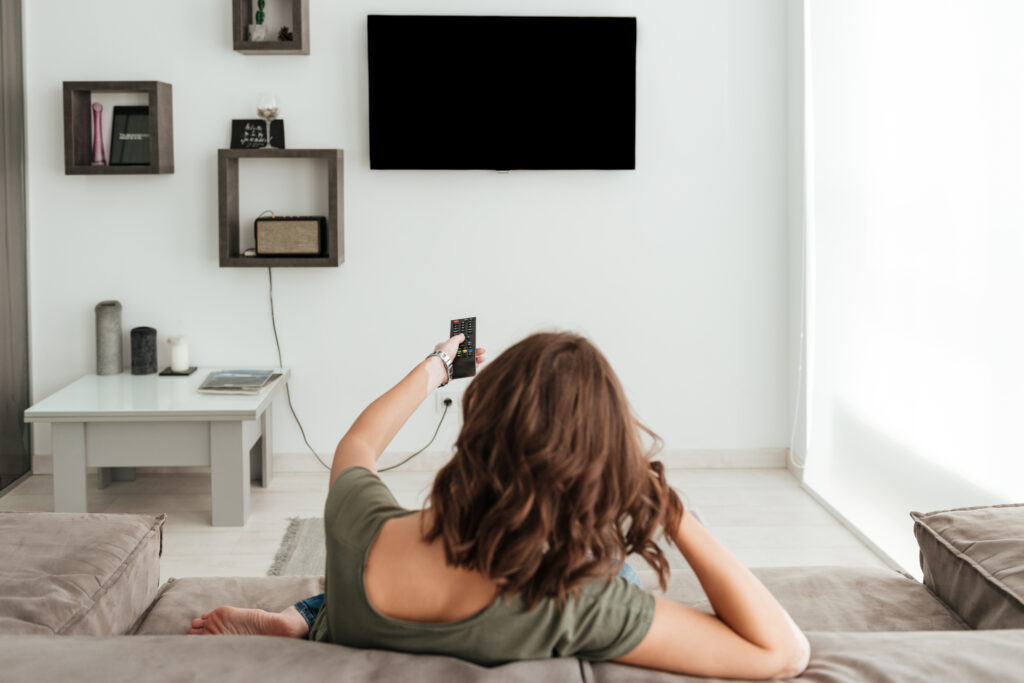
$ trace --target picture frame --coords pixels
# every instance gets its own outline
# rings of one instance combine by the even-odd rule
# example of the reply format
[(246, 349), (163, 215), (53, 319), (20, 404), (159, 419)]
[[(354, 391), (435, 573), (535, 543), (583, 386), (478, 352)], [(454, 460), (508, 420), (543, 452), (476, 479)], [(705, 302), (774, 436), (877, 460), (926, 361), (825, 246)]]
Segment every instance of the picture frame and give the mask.
[(151, 164), (150, 149), (150, 114), (148, 106), (140, 105), (138, 106), (114, 106), (112, 116), (111, 141), (109, 166), (145, 166)]
[[(261, 119), (234, 119), (232, 123), (230, 149), (258, 149), (267, 147), (267, 122)], [(285, 149), (285, 142), (284, 123), (283, 119), (274, 119), (269, 122), (270, 136), (270, 146), (279, 149)]]

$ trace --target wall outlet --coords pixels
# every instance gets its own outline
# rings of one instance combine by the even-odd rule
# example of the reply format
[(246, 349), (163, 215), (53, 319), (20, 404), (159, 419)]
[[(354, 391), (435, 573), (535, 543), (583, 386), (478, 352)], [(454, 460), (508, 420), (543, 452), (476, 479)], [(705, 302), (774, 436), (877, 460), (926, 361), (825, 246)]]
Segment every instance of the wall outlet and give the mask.
[(461, 393), (450, 389), (439, 389), (435, 391), (435, 408), (437, 413), (442, 413), (445, 407), (444, 402), (446, 398), (452, 400), (452, 405), (448, 408), (449, 414), (459, 411), (461, 408)]

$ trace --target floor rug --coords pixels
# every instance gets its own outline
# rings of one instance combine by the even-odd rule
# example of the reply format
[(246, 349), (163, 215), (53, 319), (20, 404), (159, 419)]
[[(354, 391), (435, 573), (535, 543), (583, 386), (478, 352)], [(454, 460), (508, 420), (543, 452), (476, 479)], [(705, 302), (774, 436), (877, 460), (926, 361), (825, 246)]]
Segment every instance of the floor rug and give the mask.
[(325, 547), (324, 522), (322, 518), (292, 518), (270, 568), (266, 574), (273, 576), (323, 576), (325, 569)]

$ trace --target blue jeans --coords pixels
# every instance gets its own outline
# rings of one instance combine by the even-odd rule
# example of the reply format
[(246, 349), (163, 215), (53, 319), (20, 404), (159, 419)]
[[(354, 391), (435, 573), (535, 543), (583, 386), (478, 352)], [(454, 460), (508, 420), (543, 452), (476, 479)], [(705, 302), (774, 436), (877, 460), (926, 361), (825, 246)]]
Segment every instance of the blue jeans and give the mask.
[[(294, 605), (297, 610), (311, 628), (318, 614), (323, 606), (325, 594), (324, 593), (299, 601)], [(628, 582), (642, 588), (638, 575), (635, 569), (627, 563), (623, 563), (622, 567), (617, 576), (624, 578)]]

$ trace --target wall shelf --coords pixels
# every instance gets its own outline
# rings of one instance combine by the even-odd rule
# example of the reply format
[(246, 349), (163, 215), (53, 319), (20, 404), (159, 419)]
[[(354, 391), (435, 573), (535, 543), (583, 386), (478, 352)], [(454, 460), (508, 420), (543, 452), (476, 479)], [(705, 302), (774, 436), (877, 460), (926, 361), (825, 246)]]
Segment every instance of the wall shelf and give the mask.
[(293, 41), (279, 41), (276, 36), (281, 27), (276, 19), (273, 24), (267, 24), (268, 41), (252, 41), (248, 39), (248, 25), (254, 22), (254, 0), (232, 0), (233, 50), (248, 55), (306, 55), (310, 54), (309, 43), (309, 0), (291, 0), (292, 15), (291, 22), (286, 24), (295, 36)]
[[(65, 81), (63, 84), (65, 175), (169, 174), (174, 172), (173, 139), (172, 89), (170, 84), (154, 81)], [(101, 166), (92, 166), (92, 93), (143, 93), (147, 95), (149, 110), (149, 149), (150, 165)]]
[[(221, 267), (336, 267), (344, 261), (343, 198), (343, 150), (331, 149), (222, 149), (218, 150), (219, 242), (219, 261)], [(241, 254), (240, 239), (239, 182), (238, 168), (240, 159), (281, 159), (298, 158), (321, 159), (326, 160), (328, 193), (327, 241), (323, 256), (264, 256), (246, 257)]]

